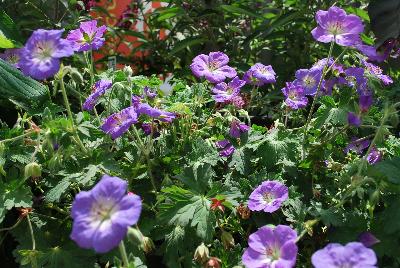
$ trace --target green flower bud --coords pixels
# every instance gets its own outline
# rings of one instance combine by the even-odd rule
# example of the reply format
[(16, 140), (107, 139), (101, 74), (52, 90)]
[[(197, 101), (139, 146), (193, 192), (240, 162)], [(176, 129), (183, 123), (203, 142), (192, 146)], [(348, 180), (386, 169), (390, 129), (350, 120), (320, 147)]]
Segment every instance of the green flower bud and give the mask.
[(194, 260), (202, 264), (209, 260), (209, 250), (205, 244), (203, 243), (197, 247), (194, 254)]
[(125, 66), (123, 69), (123, 71), (127, 77), (128, 77), (132, 76), (133, 72), (132, 68), (130, 67), (132, 66)]
[(27, 164), (25, 167), (24, 174), (25, 172), (25, 178), (34, 177), (40, 177), (41, 175), (41, 165), (35, 162), (34, 162)]
[(129, 240), (135, 244), (139, 245), (139, 246), (143, 245), (143, 241), (144, 239), (143, 235), (138, 229), (129, 227), (128, 228), (127, 236)]
[(143, 237), (143, 245), (142, 247), (144, 252), (147, 253), (148, 253), (154, 250), (155, 248), (154, 242), (153, 242), (151, 238), (147, 237)]
[(232, 234), (223, 230), (221, 236), (221, 240), (225, 248), (228, 249), (234, 247), (235, 243), (233, 236), (231, 235)]

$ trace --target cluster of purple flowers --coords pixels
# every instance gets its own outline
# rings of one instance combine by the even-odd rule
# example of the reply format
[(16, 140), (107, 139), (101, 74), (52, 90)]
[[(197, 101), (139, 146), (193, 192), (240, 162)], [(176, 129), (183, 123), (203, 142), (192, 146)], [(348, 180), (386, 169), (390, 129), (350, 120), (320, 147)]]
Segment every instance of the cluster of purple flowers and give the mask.
[[(176, 114), (159, 109), (151, 106), (147, 103), (143, 102), (144, 98), (134, 95), (132, 98), (132, 105), (124, 109), (117, 113), (113, 114), (106, 119), (101, 127), (101, 129), (112, 137), (113, 140), (121, 136), (127, 131), (128, 131), (131, 125), (138, 123), (139, 116), (143, 115), (148, 116), (159, 121), (164, 122), (170, 123), (176, 118)], [(142, 124), (142, 128), (147, 135), (152, 132), (151, 125), (145, 123)], [(144, 90), (144, 96), (152, 96), (149, 98), (154, 98), (155, 96), (153, 92), (149, 88), (145, 87)]]
[(89, 191), (82, 191), (76, 195), (71, 210), (71, 216), (73, 220), (72, 232), (70, 236), (81, 248), (92, 248), (99, 253), (105, 253), (116, 247), (126, 236), (128, 227), (137, 223), (141, 214), (142, 204), (140, 197), (134, 194), (127, 194), (127, 189), (128, 185), (126, 181), (116, 177), (104, 175), (100, 181)]
[(39, 29), (33, 32), (22, 49), (13, 49), (7, 50), (0, 57), (11, 63), (16, 67), (20, 68), (24, 74), (39, 80), (43, 80), (54, 76), (59, 70), (61, 63), (61, 58), (73, 55), (75, 51), (86, 51), (92, 49), (94, 50), (100, 48), (104, 43), (103, 35), (106, 29), (106, 26), (97, 27), (97, 20), (82, 22), (79, 29), (72, 30), (65, 40), (62, 37), (64, 30), (49, 30)]
[(95, 106), (99, 98), (106, 93), (107, 90), (112, 87), (112, 81), (108, 80), (103, 80), (103, 79), (98, 81), (93, 85), (92, 92), (83, 104), (83, 109), (88, 111), (93, 109)]
[[(190, 67), (193, 73), (197, 77), (203, 77), (210, 82), (216, 84), (212, 90), (214, 100), (218, 103), (232, 104), (238, 108), (242, 108), (244, 104), (243, 99), (240, 94), (240, 89), (246, 84), (257, 86), (261, 86), (267, 84), (276, 82), (276, 74), (270, 65), (267, 66), (260, 63), (254, 64), (244, 75), (242, 81), (237, 75), (236, 70), (228, 65), (229, 61), (229, 57), (225, 54), (221, 52), (210, 52), (209, 55), (202, 54), (197, 56), (194, 58)], [(229, 83), (224, 82), (227, 77), (233, 79)]]

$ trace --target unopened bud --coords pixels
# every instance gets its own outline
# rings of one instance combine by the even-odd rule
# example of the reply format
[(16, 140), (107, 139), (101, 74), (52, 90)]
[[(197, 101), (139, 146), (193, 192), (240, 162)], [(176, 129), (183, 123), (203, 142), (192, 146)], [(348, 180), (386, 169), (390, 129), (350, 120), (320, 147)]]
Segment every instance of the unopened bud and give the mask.
[(34, 178), (42, 176), (41, 175), (41, 167), (38, 163), (34, 162), (28, 164), (25, 166), (24, 175), (25, 173), (25, 178), (34, 177)]
[(197, 247), (194, 254), (194, 260), (201, 264), (207, 262), (209, 258), (209, 250), (205, 244), (203, 243)]
[(221, 261), (220, 259), (215, 257), (211, 257), (204, 266), (206, 268), (220, 268), (221, 266)]
[(232, 234), (223, 230), (221, 236), (221, 240), (226, 250), (227, 249), (234, 247), (235, 243), (233, 236), (231, 235)]
[(127, 77), (128, 77), (132, 76), (133, 72), (132, 68), (130, 67), (132, 66), (125, 66), (123, 69), (123, 71)]
[(242, 204), (240, 204), (237, 208), (237, 212), (240, 216), (241, 218), (245, 220), (249, 218), (251, 214), (251, 213), (250, 209), (246, 206)]
[(143, 240), (143, 251), (146, 253), (148, 253), (154, 250), (155, 248), (155, 247), (154, 243), (151, 238), (147, 237), (144, 237)]
[(144, 239), (143, 235), (138, 229), (129, 227), (128, 228), (127, 236), (130, 241), (135, 244), (139, 245), (143, 245), (143, 241)]

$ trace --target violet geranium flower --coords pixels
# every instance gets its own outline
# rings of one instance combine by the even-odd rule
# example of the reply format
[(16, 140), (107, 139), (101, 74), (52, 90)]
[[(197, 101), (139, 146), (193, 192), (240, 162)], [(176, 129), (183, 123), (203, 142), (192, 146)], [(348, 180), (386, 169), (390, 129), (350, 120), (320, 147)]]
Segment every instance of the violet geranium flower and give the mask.
[(246, 83), (258, 86), (261, 86), (265, 84), (274, 83), (276, 82), (276, 77), (275, 79), (276, 74), (273, 69), (271, 65), (267, 65), (267, 66), (260, 63), (257, 63), (251, 67), (245, 74), (243, 78), (246, 82)]
[(231, 137), (236, 138), (240, 138), (241, 133), (244, 133), (248, 131), (249, 130), (249, 126), (245, 125), (247, 124), (239, 123), (241, 122), (235, 119), (231, 122), (230, 130), (229, 133)]
[(339, 45), (344, 46), (352, 46), (356, 44), (360, 43), (360, 33), (362, 33), (364, 29), (361, 19), (357, 16), (352, 14), (348, 16), (345, 11), (335, 6), (331, 6), (327, 11), (320, 10), (317, 12), (315, 17), (318, 24), (318, 26), (312, 30), (312, 34), (315, 40), (325, 43), (329, 43), (333, 41)]
[(365, 113), (366, 112), (367, 112), (370, 107), (371, 106), (373, 102), (373, 98), (372, 94), (368, 94), (366, 95), (360, 95), (359, 100), (359, 106), (361, 111)]
[(263, 226), (254, 233), (249, 236), (248, 242), (249, 246), (244, 253), (242, 257), (242, 261), (246, 268), (270, 268), (274, 267), (291, 268), (295, 266), (298, 249), (296, 244), (297, 234), (295, 230), (285, 225), (278, 225), (275, 227)]
[(288, 82), (287, 84), (286, 82), (286, 87), (282, 89), (282, 91), (285, 97), (286, 97), (285, 102), (290, 108), (295, 110), (298, 109), (306, 107), (308, 103), (308, 99), (305, 95), (304, 90), (300, 85), (296, 85), (292, 82)]
[(317, 91), (317, 88), (321, 78), (322, 74), (322, 70), (315, 68), (314, 68), (309, 70), (307, 69), (303, 69), (297, 70), (295, 74), (296, 78), (297, 79), (293, 82), (297, 85), (300, 85), (304, 90), (305, 95), (315, 95)]
[(370, 141), (365, 139), (363, 140), (357, 140), (357, 139), (353, 137), (352, 139), (352, 143), (351, 141), (344, 150), (345, 153), (350, 153), (348, 152), (353, 151), (357, 153), (357, 154), (361, 154), (370, 144)]
[(224, 149), (220, 151), (219, 154), (222, 157), (228, 157), (234, 153), (235, 149), (231, 143), (228, 140), (224, 139), (226, 140), (222, 140), (215, 143), (217, 148)]
[(250, 194), (248, 204), (249, 209), (253, 211), (262, 211), (271, 213), (279, 209), (281, 205), (288, 197), (288, 188), (283, 184), (277, 181), (265, 181), (260, 185)]
[(77, 194), (72, 205), (71, 214), (73, 221), (72, 232), (70, 236), (81, 248), (92, 248), (99, 253), (104, 253), (109, 251), (114, 248), (123, 240), (127, 233), (127, 228), (132, 225), (137, 223), (141, 213), (142, 203), (139, 196), (132, 194), (127, 195), (127, 182), (117, 177), (112, 177), (105, 174), (100, 181), (89, 191), (82, 191)]
[(229, 59), (227, 55), (221, 52), (210, 52), (209, 55), (201, 54), (194, 58), (190, 67), (193, 73), (197, 77), (204, 77), (212, 83), (218, 83), (223, 82), (227, 78), (232, 78), (236, 76), (237, 72), (233, 68), (228, 66)]
[(59, 71), (60, 65), (60, 58), (71, 56), (74, 52), (69, 41), (61, 38), (61, 36), (64, 30), (46, 30), (40, 29), (33, 32), (30, 38), (29, 38), (20, 54), (21, 57), (19, 62), (19, 66), (23, 73), (39, 80), (43, 80), (53, 76)]
[(237, 76), (233, 79), (227, 84), (224, 82), (219, 83), (215, 85), (215, 86), (212, 90), (213, 96), (212, 96), (216, 102), (222, 102), (220, 103), (227, 102), (231, 102), (233, 98), (239, 95), (241, 87), (245, 86), (245, 81), (241, 80), (240, 80)]
[(136, 95), (132, 95), (132, 105), (137, 113), (138, 116), (144, 114), (151, 117), (159, 120), (163, 122), (172, 122), (172, 120), (176, 118), (176, 114), (171, 112), (169, 112), (156, 108), (152, 107), (147, 103), (142, 103), (142, 98)]
[(340, 244), (334, 243), (329, 244), (324, 248), (315, 252), (312, 256), (311, 262), (315, 268), (338, 267), (367, 268), (376, 268), (377, 258), (373, 250), (366, 247), (360, 242), (350, 242), (344, 246)]
[(20, 48), (13, 48), (11, 49), (7, 49), (3, 52), (5, 53), (0, 53), (0, 58), (17, 68), (19, 68), (19, 65), (20, 55), (22, 51), (22, 49)]
[(375, 237), (371, 232), (362, 232), (358, 237), (358, 241), (362, 243), (365, 247), (371, 247), (376, 244), (380, 242), (380, 240)]
[(92, 92), (82, 105), (83, 109), (88, 111), (93, 109), (97, 102), (100, 96), (104, 95), (107, 90), (112, 87), (112, 81), (103, 79), (98, 81), (93, 85), (93, 87)]
[(380, 67), (368, 62), (364, 61), (362, 61), (362, 62), (366, 68), (367, 71), (374, 77), (380, 80), (381, 80), (384, 85), (389, 85), (393, 83), (393, 81), (391, 77), (387, 75), (385, 75)]
[(348, 122), (349, 125), (359, 127), (361, 124), (361, 120), (360, 116), (352, 112), (348, 112), (347, 118)]
[(367, 160), (369, 164), (373, 165), (381, 161), (382, 157), (382, 153), (375, 147), (373, 147), (367, 157)]
[(122, 110), (121, 111), (110, 116), (106, 119), (101, 127), (102, 131), (110, 135), (111, 135), (112, 139), (115, 139), (119, 137), (129, 129), (131, 125), (137, 123), (138, 121), (138, 116), (136, 111), (134, 107), (131, 106)]
[(82, 51), (97, 50), (104, 45), (105, 39), (103, 36), (106, 29), (105, 25), (97, 27), (97, 20), (92, 20), (90, 21), (86, 21), (81, 23), (79, 28), (71, 31), (68, 35), (67, 38), (71, 43), (75, 51), (84, 52)]

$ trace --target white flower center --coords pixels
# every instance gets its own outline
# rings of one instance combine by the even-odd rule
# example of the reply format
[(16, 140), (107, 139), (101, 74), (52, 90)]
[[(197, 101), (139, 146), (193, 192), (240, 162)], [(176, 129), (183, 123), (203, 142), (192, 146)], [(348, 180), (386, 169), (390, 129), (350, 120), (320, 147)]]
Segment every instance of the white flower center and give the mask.
[(307, 75), (303, 78), (303, 82), (306, 87), (310, 88), (314, 86), (316, 82), (315, 78), (311, 76)]
[(210, 71), (213, 71), (219, 68), (219, 62), (217, 61), (211, 61), (208, 63), (208, 67)]
[(54, 51), (54, 42), (50, 41), (41, 41), (37, 43), (36, 46), (35, 50), (33, 52), (34, 56), (40, 60), (44, 61), (49, 59), (51, 58)]
[(328, 27), (327, 27), (329, 32), (333, 35), (339, 35), (344, 33), (345, 31), (345, 29), (341, 23), (342, 22), (337, 21), (329, 23)]
[(102, 223), (102, 222), (110, 220), (110, 219), (115, 212), (119, 210), (119, 208), (114, 199), (108, 198), (100, 198), (100, 199), (93, 203), (90, 214), (92, 219), (93, 223)]
[(267, 257), (270, 261), (271, 262), (278, 260), (280, 257), (280, 252), (279, 248), (272, 246), (267, 248), (265, 253)]

